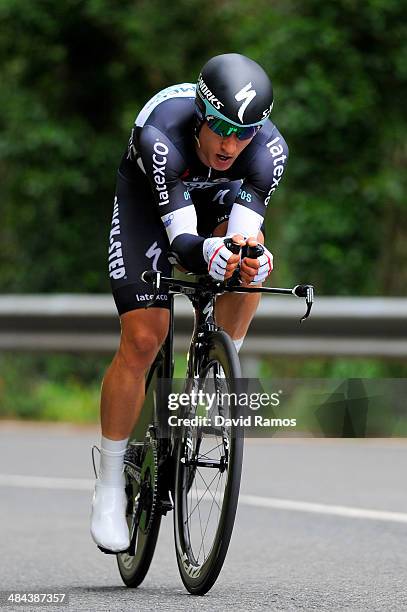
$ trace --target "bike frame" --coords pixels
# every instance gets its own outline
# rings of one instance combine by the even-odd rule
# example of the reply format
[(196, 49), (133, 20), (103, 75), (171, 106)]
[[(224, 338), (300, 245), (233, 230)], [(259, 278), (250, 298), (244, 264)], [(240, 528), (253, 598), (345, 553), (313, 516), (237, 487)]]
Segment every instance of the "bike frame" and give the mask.
[[(226, 293), (256, 293), (289, 294), (305, 298), (308, 310), (301, 321), (309, 316), (313, 301), (313, 287), (308, 285), (298, 285), (292, 289), (253, 287), (241, 287), (234, 278), (228, 284), (217, 282), (207, 276), (200, 277), (196, 283), (162, 276), (158, 271), (145, 271), (142, 276), (143, 281), (152, 283), (153, 297), (145, 307), (153, 305), (160, 291), (160, 286), (165, 285), (169, 295), (169, 327), (167, 336), (147, 374), (146, 387), (145, 415), (149, 424), (141, 423), (141, 429), (146, 425), (150, 457), (146, 468), (145, 479), (139, 489), (140, 496), (152, 491), (157, 495), (157, 519), (150, 539), (146, 533), (141, 545), (139, 561), (129, 567), (122, 558), (119, 567), (123, 579), (128, 586), (138, 586), (148, 570), (154, 550), (162, 515), (174, 509), (179, 524), (184, 525), (185, 481), (181, 491), (178, 478), (184, 478), (182, 469), (192, 469), (191, 474), (198, 468), (214, 468), (222, 472), (227, 469), (230, 449), (237, 449), (237, 462), (232, 472), (231, 481), (226, 502), (232, 510), (232, 515), (226, 511), (221, 515), (222, 525), (222, 539), (216, 541), (216, 555), (206, 569), (202, 583), (195, 584), (195, 566), (185, 566), (185, 549), (181, 559), (177, 557), (183, 581), (189, 591), (202, 594), (212, 586), (218, 575), (224, 561), (233, 527), (240, 481), (243, 441), (234, 440), (233, 447), (229, 445), (229, 435), (222, 433), (224, 451), (221, 457), (199, 457), (200, 440), (196, 448), (196, 456), (192, 454), (193, 450), (192, 434), (188, 425), (179, 431), (182, 445), (178, 445), (174, 428), (169, 427), (166, 410), (168, 395), (173, 389), (174, 357), (174, 295), (182, 294), (188, 297), (194, 307), (194, 326), (187, 359), (187, 388), (200, 384), (212, 366), (220, 359), (226, 371), (231, 372), (234, 386), (241, 378), (238, 356), (230, 340), (214, 320), (214, 309), (217, 296)], [(135, 557), (136, 551), (135, 547), (138, 522), (136, 526), (128, 556)], [(138, 433), (135, 428), (131, 437), (138, 441)], [(214, 383), (217, 384), (217, 371), (215, 367), (213, 374)], [(151, 465), (154, 476), (153, 489), (151, 480)], [(186, 578), (187, 574), (192, 581), (192, 587)]]
[[(176, 279), (164, 276), (158, 271), (151, 270), (144, 272), (141, 276), (146, 283), (151, 283), (153, 287), (153, 297), (146, 305), (146, 309), (154, 304), (160, 291), (161, 286), (167, 286), (170, 302), (170, 317), (168, 334), (147, 375), (146, 382), (146, 392), (147, 392), (155, 372), (160, 370), (161, 377), (169, 381), (173, 378), (174, 364), (173, 348), (174, 320), (174, 295), (184, 295), (190, 299), (194, 309), (194, 327), (188, 354), (187, 367), (187, 377), (192, 379), (197, 376), (202, 362), (204, 341), (208, 333), (220, 330), (213, 317), (216, 297), (225, 293), (259, 293), (277, 295), (292, 295), (305, 298), (307, 309), (305, 315), (300, 319), (301, 323), (309, 317), (314, 301), (314, 289), (312, 285), (299, 284), (291, 288), (244, 287), (239, 285), (220, 283), (207, 276), (200, 277), (197, 282)], [(159, 416), (155, 406), (154, 422), (159, 423)]]

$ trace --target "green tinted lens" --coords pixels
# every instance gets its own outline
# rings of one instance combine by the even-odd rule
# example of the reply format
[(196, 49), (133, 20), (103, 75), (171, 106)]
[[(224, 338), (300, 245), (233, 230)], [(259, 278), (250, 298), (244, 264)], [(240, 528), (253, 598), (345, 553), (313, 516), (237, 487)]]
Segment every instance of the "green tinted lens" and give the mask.
[(241, 140), (252, 138), (258, 130), (258, 127), (242, 127), (234, 126), (227, 122), (219, 118), (213, 117), (207, 117), (207, 123), (210, 129), (220, 136), (224, 138), (229, 136), (235, 133), (238, 139)]
[(225, 137), (229, 136), (233, 133), (237, 133), (240, 128), (233, 126), (227, 122), (221, 119), (215, 118), (209, 118), (207, 121), (210, 129), (220, 136)]

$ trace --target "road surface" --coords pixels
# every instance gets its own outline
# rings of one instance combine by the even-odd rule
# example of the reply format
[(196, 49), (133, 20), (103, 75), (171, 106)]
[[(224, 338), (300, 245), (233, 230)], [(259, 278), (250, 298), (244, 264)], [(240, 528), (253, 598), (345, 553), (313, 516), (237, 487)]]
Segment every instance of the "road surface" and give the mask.
[(1, 548), (0, 577), (2, 591), (31, 591), (67, 593), (71, 603), (62, 607), (7, 606), (6, 610), (145, 610), (203, 611), (248, 610), (407, 610), (407, 497), (406, 490), (407, 440), (250, 439), (246, 441), (241, 497), (233, 537), (223, 570), (213, 589), (204, 597), (193, 597), (186, 592), (178, 575), (173, 542), (171, 514), (164, 518), (155, 557), (146, 580), (138, 590), (131, 590), (122, 585), (114, 557), (102, 555), (91, 541), (88, 524), (93, 474), (90, 457), (90, 446), (98, 441), (98, 429), (58, 425), (22, 424), (3, 421), (0, 425), (0, 536)]

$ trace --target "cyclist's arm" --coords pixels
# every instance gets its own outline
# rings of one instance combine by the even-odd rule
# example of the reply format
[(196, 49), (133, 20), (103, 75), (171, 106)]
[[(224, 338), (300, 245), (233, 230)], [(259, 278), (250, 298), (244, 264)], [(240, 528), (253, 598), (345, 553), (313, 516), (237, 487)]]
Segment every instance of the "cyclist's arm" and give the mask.
[(166, 230), (171, 249), (178, 257), (181, 264), (187, 269), (193, 272), (201, 272), (207, 269), (207, 265), (203, 256), (203, 246), (204, 238), (198, 236), (197, 227), (197, 218), (195, 208), (191, 201), (190, 195), (180, 177), (186, 169), (185, 161), (173, 143), (159, 130), (153, 126), (145, 125), (140, 136), (139, 147), (144, 169), (150, 182), (155, 201), (162, 221)]
[(252, 236), (256, 237), (263, 222), (268, 204), (272, 195), (277, 188), (284, 173), (288, 158), (288, 146), (276, 128), (268, 140), (258, 148), (250, 163), (250, 169), (238, 193), (229, 218), (227, 235), (240, 234), (245, 237)]

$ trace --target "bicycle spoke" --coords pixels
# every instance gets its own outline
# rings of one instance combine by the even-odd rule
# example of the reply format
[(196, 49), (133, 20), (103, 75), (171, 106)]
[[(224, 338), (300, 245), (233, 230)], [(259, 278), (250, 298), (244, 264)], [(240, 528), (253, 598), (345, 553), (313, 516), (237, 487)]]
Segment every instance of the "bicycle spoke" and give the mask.
[[(217, 503), (215, 498), (211, 491), (210, 492), (209, 487), (212, 483), (216, 477), (220, 477), (220, 473), (217, 473), (212, 481), (205, 491), (204, 494), (205, 494), (208, 490), (211, 495), (213, 499), (213, 502)], [(198, 473), (203, 481), (206, 486), (206, 482), (201, 472), (199, 470)]]
[[(198, 503), (198, 507), (199, 521), (201, 534), (202, 540), (203, 542), (204, 536), (202, 533), (202, 525), (201, 516), (199, 508), (199, 504)], [(195, 479), (195, 485), (197, 496), (198, 498), (198, 491), (196, 481)], [(196, 560), (199, 560), (199, 552), (198, 555), (198, 559)], [(205, 557), (205, 550), (204, 552), (204, 559)]]
[[(214, 539), (220, 519), (222, 510), (222, 500), (226, 484), (223, 472), (217, 470), (212, 479), (208, 482), (202, 469), (195, 467), (194, 480), (194, 485), (192, 491), (186, 493), (187, 516), (183, 523), (186, 524), (190, 549), (190, 553), (195, 562), (199, 564), (206, 560), (208, 552), (206, 548), (209, 526), (214, 523), (215, 534), (213, 534), (212, 541)], [(201, 448), (202, 443), (205, 439), (201, 431), (196, 430), (194, 437), (195, 453), (195, 459), (215, 459), (217, 456), (220, 461), (224, 456), (226, 431), (223, 427), (220, 434), (214, 436), (216, 444), (207, 449)], [(205, 518), (202, 512), (201, 503), (205, 498), (212, 503)], [(199, 549), (197, 554), (193, 549), (193, 533), (197, 539), (197, 545), (200, 539)], [(198, 490), (198, 474), (202, 481), (204, 486), (201, 496)], [(185, 479), (187, 484), (192, 477), (192, 467), (189, 471)], [(195, 513), (200, 526), (194, 527), (193, 518)], [(214, 413), (219, 413), (219, 406), (217, 411), (215, 408), (209, 415), (213, 418)], [(213, 490), (215, 480), (217, 480), (214, 492)], [(217, 508), (216, 516), (214, 512), (215, 505)], [(203, 555), (203, 561), (200, 562), (201, 555)]]
[[(209, 488), (209, 487), (215, 479), (217, 476), (217, 474), (216, 473), (212, 480), (209, 484), (207, 488), (203, 493), (201, 497), (198, 501), (196, 506), (195, 506), (191, 512), (187, 517), (186, 521), (185, 522), (187, 521), (195, 510), (197, 506), (203, 498), (205, 496), (206, 492)], [(187, 494), (187, 498), (188, 500), (188, 496)], [(202, 479), (202, 474), (201, 477)]]
[[(204, 535), (205, 536), (209, 523), (209, 522), (213, 507), (213, 503), (212, 503), (207, 522), (205, 530)], [(203, 539), (201, 545), (201, 546), (198, 552), (198, 558), (199, 560), (199, 555), (201, 550), (203, 546)], [(215, 491), (215, 495), (218, 487), (218, 486), (217, 487)], [(219, 482), (218, 480), (218, 484), (219, 486)]]
[(200, 453), (198, 458), (200, 457), (204, 458), (203, 457), (209, 458), (208, 455), (210, 453), (214, 451), (218, 448), (223, 445), (223, 442), (221, 442), (214, 447), (204, 453)]
[[(205, 414), (211, 425), (187, 429), (192, 445), (188, 452), (188, 461), (184, 462), (185, 446), (182, 442), (178, 448), (176, 473), (175, 534), (178, 563), (182, 578), (189, 591), (194, 594), (205, 594), (214, 583), (224, 560), (229, 542), (236, 511), (242, 454), (242, 442), (234, 437), (235, 426), (218, 423), (218, 419), (233, 417), (235, 413), (235, 403), (227, 402), (227, 395), (212, 398), (213, 392), (235, 394), (238, 389), (236, 380), (240, 377), (239, 363), (230, 341), (224, 332), (216, 330), (201, 353), (197, 352), (199, 372), (199, 389), (210, 394), (190, 411), (197, 415)], [(224, 372), (228, 374), (230, 380), (223, 379)]]

